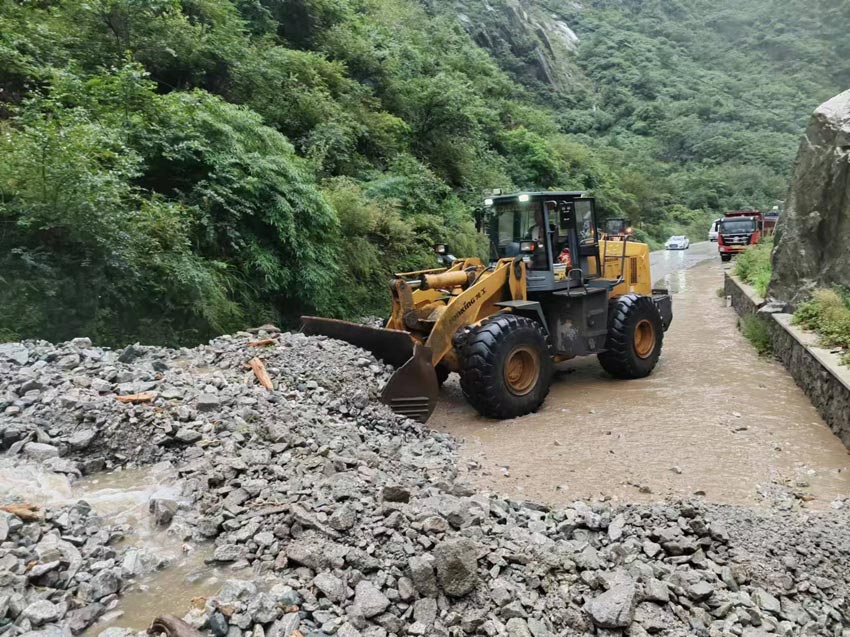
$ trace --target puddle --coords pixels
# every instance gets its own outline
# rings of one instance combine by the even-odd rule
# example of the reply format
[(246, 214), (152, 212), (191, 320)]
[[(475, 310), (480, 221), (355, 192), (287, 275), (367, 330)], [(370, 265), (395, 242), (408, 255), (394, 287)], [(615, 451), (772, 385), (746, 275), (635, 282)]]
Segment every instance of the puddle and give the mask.
[(674, 298), (674, 321), (666, 336), (661, 360), (652, 377), (633, 381), (617, 381), (604, 374), (594, 356), (562, 364), (546, 402), (540, 412), (513, 421), (497, 422), (482, 419), (465, 402), (456, 379), (449, 380), (429, 425), (465, 439), (464, 459), (479, 462), (486, 474), (471, 473), (470, 478), (482, 487), (516, 497), (563, 505), (579, 498), (604, 497), (631, 503), (704, 494), (708, 501), (764, 506), (769, 502), (758, 494), (775, 491), (777, 484), (805, 495), (805, 508), (828, 508), (833, 500), (850, 492), (850, 457), (841, 442), (832, 434), (810, 402), (779, 363), (759, 357), (736, 328), (737, 317), (715, 293), (722, 285), (722, 267), (718, 259), (664, 275), (677, 292)]
[(126, 524), (130, 531), (122, 545), (149, 552), (168, 561), (168, 567), (135, 578), (123, 594), (119, 606), (86, 631), (83, 635), (96, 635), (112, 625), (145, 631), (155, 616), (168, 613), (181, 616), (189, 610), (193, 598), (213, 595), (219, 590), (224, 580), (240, 574), (206, 565), (204, 561), (211, 555), (213, 546), (185, 543), (157, 526), (149, 512), (149, 502), (154, 496), (180, 500), (180, 485), (172, 468), (167, 465), (157, 465), (141, 469), (118, 470), (86, 477), (72, 482), (64, 475), (51, 473), (31, 464), (13, 466), (9, 463), (0, 466), (0, 500), (18, 496), (41, 506), (60, 506), (84, 500), (109, 524)]

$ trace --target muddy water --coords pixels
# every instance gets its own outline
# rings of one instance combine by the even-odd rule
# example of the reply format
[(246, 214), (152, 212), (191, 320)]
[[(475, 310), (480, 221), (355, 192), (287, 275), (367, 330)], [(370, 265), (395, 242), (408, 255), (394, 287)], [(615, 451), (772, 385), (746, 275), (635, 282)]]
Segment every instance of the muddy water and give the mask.
[(799, 388), (779, 364), (759, 357), (736, 328), (736, 314), (716, 292), (722, 284), (722, 266), (715, 259), (690, 269), (667, 273), (667, 280), (674, 291), (674, 321), (665, 339), (661, 362), (651, 378), (622, 382), (606, 377), (594, 358), (562, 364), (544, 407), (537, 413), (507, 423), (483, 420), (464, 402), (456, 381), (449, 381), (430, 425), (466, 439), (463, 451), (466, 460), (482, 465), (469, 476), (482, 487), (519, 497), (559, 504), (583, 497), (605, 497), (622, 501), (647, 501), (704, 494), (708, 501), (764, 505), (774, 491), (796, 491), (802, 498), (794, 501), (811, 508), (827, 508), (833, 499), (850, 494), (850, 457), (841, 443), (834, 437)]
[(203, 561), (212, 554), (209, 546), (187, 543), (156, 527), (149, 512), (149, 504), (152, 497), (163, 497), (180, 500), (180, 486), (171, 468), (163, 465), (105, 473), (72, 482), (65, 476), (44, 471), (35, 465), (0, 466), (0, 500), (17, 496), (42, 506), (59, 506), (85, 500), (107, 523), (127, 525), (128, 531), (124, 546), (152, 551), (168, 560), (168, 566), (162, 570), (135, 578), (128, 586), (117, 609), (108, 613), (84, 634), (96, 635), (111, 625), (145, 630), (157, 615), (169, 613), (181, 616), (188, 610), (194, 597), (211, 595), (218, 591), (224, 579), (238, 575), (210, 567)]
[(717, 259), (718, 249), (716, 243), (707, 242), (693, 243), (688, 250), (661, 250), (650, 253), (651, 272), (654, 278), (656, 287), (664, 287), (676, 290), (680, 282), (678, 274), (682, 271), (693, 267), (707, 260)]
[(211, 547), (181, 540), (156, 526), (149, 512), (149, 502), (152, 497), (165, 497), (180, 501), (180, 485), (171, 469), (162, 465), (147, 468), (120, 471), (94, 476), (75, 483), (73, 487), (75, 499), (84, 499), (103, 517), (111, 522), (129, 525), (132, 534), (126, 540), (126, 546), (156, 551), (156, 555), (168, 558), (168, 565), (163, 569), (134, 579), (131, 586), (126, 589), (116, 611), (105, 616), (84, 634), (95, 635), (109, 627), (116, 626), (145, 630), (156, 616), (166, 614), (181, 616), (189, 610), (193, 598), (212, 595), (218, 591), (226, 574), (205, 564), (205, 559), (211, 556)]

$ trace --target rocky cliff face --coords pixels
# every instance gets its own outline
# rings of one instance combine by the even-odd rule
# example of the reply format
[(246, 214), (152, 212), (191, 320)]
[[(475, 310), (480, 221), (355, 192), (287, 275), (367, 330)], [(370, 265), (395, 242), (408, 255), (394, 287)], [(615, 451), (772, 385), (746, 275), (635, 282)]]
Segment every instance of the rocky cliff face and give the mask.
[(465, 29), (479, 45), (492, 53), (502, 67), (527, 84), (541, 83), (555, 89), (564, 89), (577, 79), (578, 72), (571, 61), (579, 43), (579, 37), (567, 23), (557, 15), (548, 12), (533, 0), (493, 0), (483, 3), (467, 0), (457, 0), (450, 5), (438, 0), (425, 0), (425, 4), (433, 11), (446, 11), (454, 13)]
[(850, 91), (846, 91), (824, 104), (816, 110), (800, 147), (786, 210), (779, 224), (773, 258), (773, 276), (768, 292), (776, 298), (794, 303), (804, 298), (816, 287), (842, 285), (850, 287)]

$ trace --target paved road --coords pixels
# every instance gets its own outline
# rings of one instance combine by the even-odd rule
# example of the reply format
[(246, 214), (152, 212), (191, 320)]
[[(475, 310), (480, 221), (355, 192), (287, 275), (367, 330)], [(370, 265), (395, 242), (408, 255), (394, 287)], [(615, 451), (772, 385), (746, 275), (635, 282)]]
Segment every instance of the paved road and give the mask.
[(707, 241), (692, 244), (688, 250), (663, 250), (655, 251), (650, 254), (651, 270), (656, 285), (674, 289), (678, 289), (677, 274), (707, 260), (714, 259), (719, 259), (717, 244)]
[(456, 378), (449, 379), (441, 394), (441, 401), (429, 425), (466, 439), (461, 453), (474, 469), (469, 477), (480, 486), (516, 497), (562, 504), (583, 497), (606, 497), (624, 501), (649, 501), (702, 494), (710, 501), (740, 504), (769, 503), (791, 490), (799, 492), (804, 507), (827, 508), (832, 500), (850, 492), (850, 457), (781, 364), (758, 356), (736, 327), (737, 316), (715, 292), (722, 285), (724, 265), (714, 256), (715, 245), (701, 244), (684, 253), (653, 253), (653, 265), (674, 291), (674, 322), (665, 336), (662, 358), (652, 377), (633, 381), (617, 381), (605, 374), (594, 357), (572, 360), (560, 366), (545, 406), (537, 413), (510, 421), (497, 422), (480, 418), (464, 400)]

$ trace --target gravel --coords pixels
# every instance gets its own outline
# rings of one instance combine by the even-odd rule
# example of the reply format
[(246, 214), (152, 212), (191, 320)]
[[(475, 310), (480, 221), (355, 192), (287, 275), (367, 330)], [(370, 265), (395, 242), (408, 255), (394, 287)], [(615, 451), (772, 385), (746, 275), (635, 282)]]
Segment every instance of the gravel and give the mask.
[[(113, 467), (168, 462), (179, 476), (180, 500), (153, 498), (149, 505), (151, 521), (188, 546), (208, 545), (209, 562), (252, 571), (251, 580), (227, 579), (218, 595), (191, 602), (191, 586), (186, 587), (186, 621), (205, 634), (221, 637), (383, 637), (398, 635), (547, 637), (557, 635), (825, 635), (844, 636), (850, 613), (850, 518), (845, 508), (819, 513), (709, 505), (701, 500), (615, 507), (605, 502), (576, 502), (560, 510), (472, 490), (458, 469), (455, 440), (391, 413), (375, 399), (392, 370), (355, 347), (325, 339), (267, 329), (220, 338), (201, 348), (172, 350), (135, 345), (118, 352), (96, 348), (84, 338), (60, 345), (34, 341), (0, 347), (0, 444), (8, 462), (40, 462), (46, 470), (89, 475)], [(29, 514), (0, 512), (0, 636), (12, 637), (36, 630), (45, 635), (79, 634), (101, 617), (121, 608), (121, 596), (141, 574), (169, 567), (134, 542), (132, 530), (107, 524), (84, 502), (43, 511), (39, 520), (25, 520)], [(264, 360), (276, 390), (263, 389), (245, 364), (255, 356)], [(148, 402), (119, 402), (116, 394), (153, 393)], [(274, 339), (273, 347), (250, 347), (251, 340)], [(134, 633), (110, 628), (104, 637)]]

